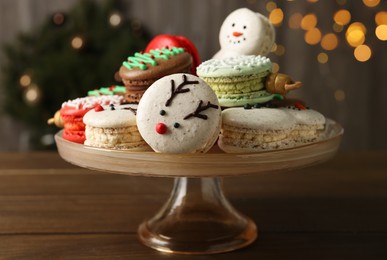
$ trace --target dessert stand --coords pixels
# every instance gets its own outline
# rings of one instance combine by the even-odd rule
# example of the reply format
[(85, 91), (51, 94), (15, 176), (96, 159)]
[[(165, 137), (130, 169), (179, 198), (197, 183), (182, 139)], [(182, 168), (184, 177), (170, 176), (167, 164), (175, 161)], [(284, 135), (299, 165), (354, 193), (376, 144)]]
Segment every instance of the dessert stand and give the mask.
[(61, 131), (55, 135), (59, 154), (64, 160), (81, 167), (107, 172), (137, 176), (175, 177), (174, 185), (169, 199), (157, 214), (139, 226), (138, 233), (141, 242), (150, 247), (163, 252), (186, 254), (207, 254), (227, 252), (250, 245), (257, 237), (257, 228), (253, 221), (233, 208), (224, 195), (222, 188), (222, 177), (273, 172), (298, 168), (313, 165), (327, 160), (334, 156), (338, 149), (344, 129), (337, 123), (328, 119), (322, 139), (317, 142), (293, 148), (250, 154), (225, 154), (216, 145), (207, 154), (164, 154), (152, 152), (134, 152), (90, 147), (64, 140)]

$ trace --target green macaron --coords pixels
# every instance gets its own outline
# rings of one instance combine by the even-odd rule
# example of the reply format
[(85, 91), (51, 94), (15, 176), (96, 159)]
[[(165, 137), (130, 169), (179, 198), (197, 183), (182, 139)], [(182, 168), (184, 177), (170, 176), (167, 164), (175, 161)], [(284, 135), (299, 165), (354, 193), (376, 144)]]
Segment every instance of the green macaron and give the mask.
[(264, 103), (273, 99), (276, 95), (267, 92), (264, 87), (265, 78), (271, 73), (272, 64), (269, 58), (263, 56), (249, 55), (247, 56), (238, 56), (221, 59), (213, 59), (203, 62), (197, 69), (197, 75), (209, 84), (216, 94), (222, 107), (230, 107), (241, 106), (248, 104)]

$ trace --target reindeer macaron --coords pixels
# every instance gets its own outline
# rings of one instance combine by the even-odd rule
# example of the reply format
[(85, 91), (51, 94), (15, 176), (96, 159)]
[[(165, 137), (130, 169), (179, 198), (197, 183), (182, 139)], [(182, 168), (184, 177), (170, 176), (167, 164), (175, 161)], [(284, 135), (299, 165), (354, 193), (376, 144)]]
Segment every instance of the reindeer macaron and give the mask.
[(147, 89), (139, 103), (137, 111), (137, 126), (142, 137), (152, 148), (155, 152), (172, 153), (196, 153), (208, 151), (216, 141), (220, 132), (221, 118), (221, 111), (217, 97), (211, 88), (202, 79), (190, 74), (174, 74), (162, 78), (155, 82)]

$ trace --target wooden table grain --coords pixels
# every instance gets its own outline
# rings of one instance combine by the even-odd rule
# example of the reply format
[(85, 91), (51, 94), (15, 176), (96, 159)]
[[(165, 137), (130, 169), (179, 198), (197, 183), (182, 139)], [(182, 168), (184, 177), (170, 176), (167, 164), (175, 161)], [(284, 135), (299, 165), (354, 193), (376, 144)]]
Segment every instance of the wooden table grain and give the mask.
[(153, 215), (167, 199), (172, 185), (172, 179), (166, 178), (136, 177), (92, 171), (71, 165), (62, 160), (56, 152), (0, 153), (0, 259), (387, 259), (387, 151), (341, 152), (333, 159), (325, 163), (304, 169), (277, 173), (225, 178), (225, 191), (232, 204), (255, 221), (259, 229), (259, 239), (249, 247), (229, 253), (215, 255), (189, 256), (164, 254), (148, 248), (138, 242), (136, 232), (138, 226), (144, 219)]

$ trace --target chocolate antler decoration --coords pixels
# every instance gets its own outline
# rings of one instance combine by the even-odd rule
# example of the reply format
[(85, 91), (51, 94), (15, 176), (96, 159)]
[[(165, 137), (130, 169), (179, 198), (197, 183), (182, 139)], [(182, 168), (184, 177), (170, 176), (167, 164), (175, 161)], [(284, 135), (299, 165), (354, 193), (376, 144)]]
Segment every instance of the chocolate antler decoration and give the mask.
[(167, 106), (168, 107), (171, 103), (174, 97), (178, 94), (188, 92), (191, 90), (189, 89), (183, 89), (184, 86), (193, 84), (197, 84), (200, 82), (198, 81), (189, 81), (188, 82), (187, 77), (184, 73), (183, 76), (183, 81), (175, 90), (175, 83), (173, 79), (171, 81), (171, 97), (166, 101), (165, 106)]
[(195, 111), (184, 117), (184, 121), (185, 120), (191, 117), (197, 117), (202, 119), (207, 120), (207, 115), (200, 114), (200, 112), (204, 111), (210, 108), (214, 108), (216, 109), (220, 108), (216, 105), (212, 104), (208, 101), (207, 105), (206, 106), (202, 106), (203, 102), (204, 101), (200, 100), (199, 104)]
[(127, 110), (129, 110), (135, 114), (133, 115), (137, 115), (137, 109), (135, 109), (131, 107), (126, 107), (122, 109)]

